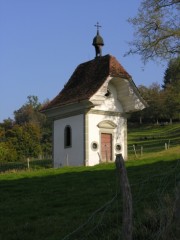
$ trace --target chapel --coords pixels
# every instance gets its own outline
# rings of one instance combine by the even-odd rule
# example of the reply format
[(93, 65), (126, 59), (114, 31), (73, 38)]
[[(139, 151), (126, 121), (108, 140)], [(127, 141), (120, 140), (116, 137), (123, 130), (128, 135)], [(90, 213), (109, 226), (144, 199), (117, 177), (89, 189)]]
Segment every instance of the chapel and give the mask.
[(55, 168), (63, 166), (92, 166), (101, 163), (115, 161), (116, 155), (121, 153), (125, 160), (127, 159), (127, 114), (144, 109), (146, 105), (130, 75), (117, 60), (114, 56), (108, 54), (102, 57), (102, 47), (105, 43), (99, 33), (99, 28), (97, 24), (97, 33), (93, 40), (92, 44), (95, 48), (95, 58), (89, 61), (79, 64), (75, 70), (67, 83), (57, 96), (48, 103), (41, 111), (53, 120), (53, 160)]

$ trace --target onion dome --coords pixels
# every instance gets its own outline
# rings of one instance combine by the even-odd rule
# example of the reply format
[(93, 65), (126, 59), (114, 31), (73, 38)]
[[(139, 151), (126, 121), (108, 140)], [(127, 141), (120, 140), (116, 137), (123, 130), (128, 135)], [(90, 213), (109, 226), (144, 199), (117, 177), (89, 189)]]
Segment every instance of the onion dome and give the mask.
[(102, 56), (102, 46), (104, 46), (104, 42), (102, 37), (100, 36), (99, 31), (99, 27), (101, 27), (97, 21), (97, 25), (95, 25), (97, 28), (97, 35), (94, 37), (92, 45), (96, 48), (95, 49), (96, 57), (101, 56)]

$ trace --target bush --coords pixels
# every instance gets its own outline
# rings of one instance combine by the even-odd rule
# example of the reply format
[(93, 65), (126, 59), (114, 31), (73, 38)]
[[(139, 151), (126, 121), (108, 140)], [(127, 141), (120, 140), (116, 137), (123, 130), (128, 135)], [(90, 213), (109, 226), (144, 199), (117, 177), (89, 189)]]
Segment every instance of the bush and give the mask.
[(4, 142), (0, 142), (0, 161), (3, 162), (17, 161), (18, 160), (18, 156), (16, 151), (11, 145), (11, 144)]

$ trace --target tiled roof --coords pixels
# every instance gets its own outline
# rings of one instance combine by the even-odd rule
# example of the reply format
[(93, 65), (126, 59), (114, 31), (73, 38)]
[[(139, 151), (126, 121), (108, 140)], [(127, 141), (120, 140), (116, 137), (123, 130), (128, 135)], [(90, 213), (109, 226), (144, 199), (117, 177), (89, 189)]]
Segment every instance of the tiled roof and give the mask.
[(108, 76), (125, 78), (127, 79), (131, 79), (131, 76), (127, 72), (116, 59), (116, 58), (110, 55), (104, 55), (106, 56), (96, 58), (90, 61), (80, 64), (76, 69), (67, 83), (59, 94), (51, 101), (47, 105), (43, 107), (42, 112), (52, 108), (81, 101), (89, 99), (93, 96), (104, 83)]

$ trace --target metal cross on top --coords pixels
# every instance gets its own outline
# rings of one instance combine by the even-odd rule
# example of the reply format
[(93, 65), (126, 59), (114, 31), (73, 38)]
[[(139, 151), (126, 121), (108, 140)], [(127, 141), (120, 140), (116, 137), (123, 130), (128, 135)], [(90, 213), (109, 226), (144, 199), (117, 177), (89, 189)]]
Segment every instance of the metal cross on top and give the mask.
[(103, 26), (98, 25), (100, 24), (99, 23), (98, 21), (96, 25), (93, 26), (97, 27), (97, 31), (99, 31), (99, 28)]

